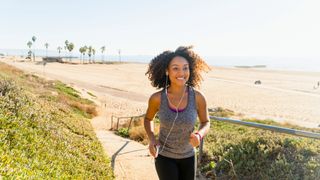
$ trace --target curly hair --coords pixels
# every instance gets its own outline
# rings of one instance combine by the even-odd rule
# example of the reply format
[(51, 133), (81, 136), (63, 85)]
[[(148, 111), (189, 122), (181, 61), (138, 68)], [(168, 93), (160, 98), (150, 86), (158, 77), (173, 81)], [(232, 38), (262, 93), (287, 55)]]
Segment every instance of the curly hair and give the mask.
[[(201, 71), (209, 72), (210, 68), (201, 57), (191, 50), (194, 47), (190, 46), (179, 46), (174, 52), (172, 51), (165, 51), (151, 60), (147, 72), (144, 74), (148, 75), (148, 77), (151, 82), (152, 86), (158, 88), (164, 88), (166, 85), (166, 75), (165, 73), (172, 59), (177, 56), (182, 57), (186, 59), (189, 65), (190, 75), (187, 85), (191, 86), (192, 87), (197, 87), (200, 85), (200, 81), (203, 79), (201, 75)], [(168, 85), (170, 85), (170, 80), (168, 80)]]

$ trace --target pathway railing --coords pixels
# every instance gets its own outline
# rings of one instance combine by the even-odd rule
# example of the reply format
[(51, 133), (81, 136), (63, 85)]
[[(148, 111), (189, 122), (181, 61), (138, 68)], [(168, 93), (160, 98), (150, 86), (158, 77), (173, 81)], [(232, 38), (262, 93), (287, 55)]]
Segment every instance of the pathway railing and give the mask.
[[(257, 128), (262, 129), (268, 130), (276, 132), (288, 134), (298, 136), (304, 137), (317, 139), (320, 140), (320, 133), (316, 133), (312, 132), (299, 130), (287, 128), (276, 126), (268, 125), (259, 123), (237, 120), (229, 118), (220, 117), (214, 116), (210, 116), (210, 120), (215, 120), (219, 121), (224, 122), (241, 125)], [(198, 161), (200, 164), (203, 151), (203, 140), (202, 140), (199, 147), (199, 156)]]
[[(128, 131), (129, 132), (132, 122), (136, 119), (137, 119), (141, 118), (145, 116), (145, 114), (141, 114), (143, 115), (134, 116), (120, 117), (119, 117), (112, 115), (111, 118), (111, 128), (109, 129), (113, 130), (118, 130), (119, 129), (120, 121), (124, 119), (125, 119), (129, 120)], [(113, 126), (114, 120), (116, 120), (116, 128), (114, 129)]]
[[(304, 137), (316, 139), (320, 140), (320, 133), (305, 131), (294, 129), (287, 128), (276, 126), (268, 125), (259, 123), (237, 120), (229, 118), (220, 117), (214, 116), (210, 116), (210, 120), (215, 120), (219, 121), (224, 122), (241, 125), (272, 131), (282, 133), (289, 134), (291, 135)], [(130, 128), (132, 123), (132, 121), (136, 118), (141, 118), (145, 116), (145, 114), (143, 114), (138, 116), (120, 117), (112, 116), (111, 119), (111, 130), (113, 126), (113, 120), (116, 119), (117, 121), (116, 130), (118, 130), (119, 126), (119, 121), (122, 119), (130, 119), (130, 121), (128, 127), (128, 132)], [(199, 154), (198, 161), (199, 165), (201, 163), (201, 159), (203, 152), (203, 144), (204, 144), (203, 140), (202, 140), (199, 147)]]
[(219, 121), (225, 122), (242, 125), (268, 130), (269, 130), (282, 133), (290, 134), (292, 135), (305, 137), (309, 138), (320, 139), (320, 133), (317, 133), (299, 130), (281, 127), (263, 124), (253, 122), (249, 122), (245, 121), (237, 120), (229, 118), (226, 118), (214, 116), (210, 116), (210, 119), (213, 119)]

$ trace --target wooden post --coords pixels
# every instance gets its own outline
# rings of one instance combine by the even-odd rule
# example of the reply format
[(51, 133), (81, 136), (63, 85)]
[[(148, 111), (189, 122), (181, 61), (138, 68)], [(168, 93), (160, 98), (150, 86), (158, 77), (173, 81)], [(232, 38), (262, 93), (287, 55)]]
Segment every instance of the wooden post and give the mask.
[(128, 128), (128, 132), (129, 132), (132, 121), (134, 117), (131, 117), (130, 120)]
[(199, 155), (198, 162), (198, 166), (202, 165), (201, 164), (203, 151), (203, 144), (204, 138), (203, 138), (200, 143), (199, 150)]
[(116, 130), (118, 130), (119, 123), (119, 119), (121, 118), (117, 117), (117, 123)]
[(111, 117), (111, 125), (110, 130), (113, 130), (113, 114)]

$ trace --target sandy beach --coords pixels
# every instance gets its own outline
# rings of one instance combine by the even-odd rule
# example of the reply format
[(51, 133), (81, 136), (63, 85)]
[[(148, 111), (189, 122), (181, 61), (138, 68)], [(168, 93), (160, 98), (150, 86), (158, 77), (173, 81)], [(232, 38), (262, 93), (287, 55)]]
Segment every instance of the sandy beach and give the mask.
[[(290, 123), (308, 127), (318, 127), (320, 123), (320, 87), (316, 88), (317, 81), (320, 81), (320, 72), (280, 71), (263, 69), (243, 68), (231, 68), (213, 67), (211, 72), (204, 74), (204, 80), (201, 85), (200, 89), (206, 96), (209, 108), (222, 107), (232, 110), (244, 117), (275, 120), (284, 123)], [(145, 74), (148, 64), (131, 63), (115, 64), (90, 64), (84, 65), (80, 64), (74, 65), (70, 64), (48, 63), (44, 66), (39, 62), (22, 62), (23, 59), (16, 57), (6, 57), (0, 59), (0, 61), (12, 65), (30, 73), (34, 73), (49, 79), (58, 79), (82, 90), (91, 92), (98, 96), (99, 100), (106, 105), (108, 117), (112, 115), (124, 116), (139, 115), (145, 112), (147, 104), (148, 98), (156, 89), (152, 87)], [(260, 85), (253, 84), (258, 80), (262, 81)]]

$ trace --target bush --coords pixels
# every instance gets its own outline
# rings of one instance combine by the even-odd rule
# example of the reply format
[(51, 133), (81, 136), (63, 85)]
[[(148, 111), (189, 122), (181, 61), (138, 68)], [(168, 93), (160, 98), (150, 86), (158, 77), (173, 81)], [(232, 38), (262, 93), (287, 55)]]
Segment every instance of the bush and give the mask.
[[(134, 118), (132, 121), (131, 127), (128, 131), (129, 121), (125, 121), (127, 122), (121, 125), (121, 126), (116, 133), (117, 134), (123, 137), (132, 139), (145, 145), (148, 144), (148, 137), (144, 128), (144, 117), (140, 117), (138, 118)], [(155, 131), (154, 129), (156, 138), (158, 135), (159, 129), (160, 127), (159, 120), (157, 117), (154, 119), (155, 127), (154, 125)]]
[[(204, 154), (203, 171), (212, 177), (224, 179), (236, 178), (239, 179), (320, 179), (320, 144), (317, 140), (291, 136), (259, 129), (252, 128), (213, 121), (209, 132), (205, 139)], [(271, 120), (266, 122), (270, 124)], [(216, 166), (209, 166), (213, 164)]]
[[(29, 87), (35, 94), (22, 88), (17, 82), (21, 83), (25, 86), (32, 82), (24, 81), (24, 76), (13, 74), (9, 71), (1, 71), (0, 76), (0, 175), (5, 178), (12, 179), (113, 179), (112, 170), (110, 166), (110, 161), (104, 154), (103, 148), (96, 138), (89, 121), (85, 117), (74, 113), (71, 106), (65, 105), (56, 98), (52, 98), (48, 101), (44, 92), (39, 92), (39, 88), (35, 89)], [(6, 77), (10, 76), (16, 79), (16, 81), (3, 79), (2, 73), (6, 73)], [(32, 83), (37, 84), (34, 80)], [(2, 68), (0, 63), (0, 69)]]
[(148, 144), (148, 138), (146, 132), (144, 128), (144, 126), (135, 126), (130, 129), (129, 134), (130, 139), (140, 142), (143, 144)]
[(125, 138), (129, 137), (128, 128), (119, 128), (117, 132), (118, 135), (123, 137), (127, 137)]

